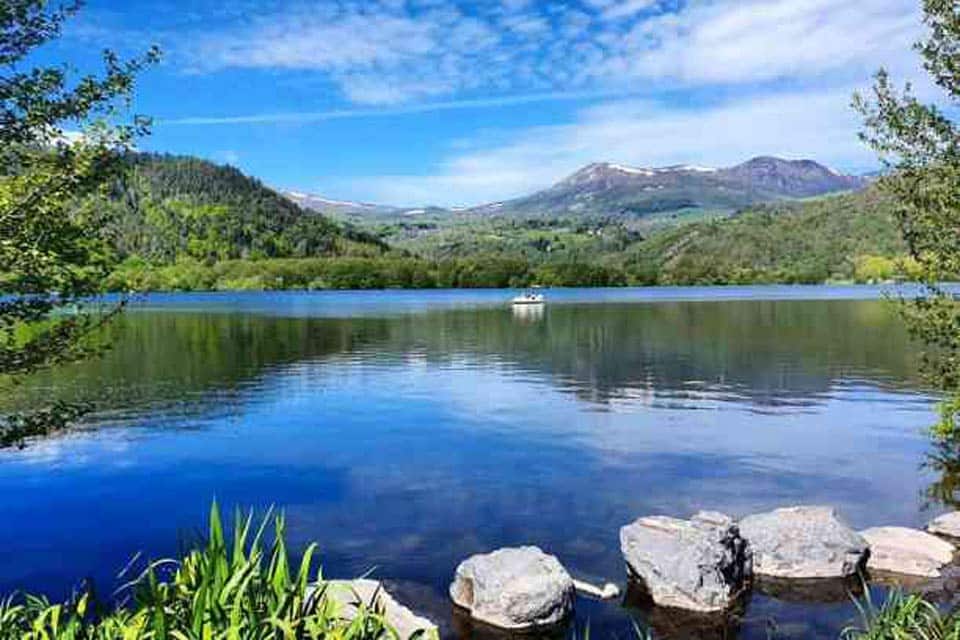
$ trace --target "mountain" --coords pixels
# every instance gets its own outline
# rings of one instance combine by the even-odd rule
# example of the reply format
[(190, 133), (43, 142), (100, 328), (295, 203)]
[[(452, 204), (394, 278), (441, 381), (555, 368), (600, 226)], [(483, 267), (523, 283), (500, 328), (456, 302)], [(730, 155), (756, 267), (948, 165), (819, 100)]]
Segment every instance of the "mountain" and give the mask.
[(288, 191), (283, 194), (303, 208), (329, 215), (344, 217), (367, 217), (388, 216), (401, 214), (404, 210), (398, 207), (366, 203), (328, 199), (319, 195), (295, 191)]
[(812, 160), (785, 160), (773, 157), (756, 157), (744, 163), (718, 172), (717, 176), (733, 185), (740, 185), (748, 192), (767, 198), (775, 199), (776, 197), (801, 198), (817, 196), (840, 191), (853, 191), (861, 189), (870, 182), (865, 178), (838, 173)]
[(817, 283), (832, 280), (885, 280), (905, 276), (913, 265), (906, 259), (907, 249), (894, 218), (894, 206), (890, 199), (873, 187), (860, 191), (798, 202), (783, 202), (755, 206), (729, 218), (692, 223), (662, 230), (628, 248), (623, 254), (623, 265), (634, 281), (650, 284), (724, 284), (778, 282)]
[(586, 166), (550, 188), (522, 198), (471, 209), (477, 214), (509, 217), (572, 218), (578, 219), (641, 218), (671, 212), (694, 210), (729, 213), (752, 204), (810, 197), (843, 191), (859, 190), (869, 183), (862, 178), (837, 173), (811, 160), (787, 160), (771, 157), (757, 157), (736, 166), (718, 169), (685, 165), (656, 168), (639, 168), (610, 163), (597, 163)]
[(435, 207), (409, 208), (330, 200), (317, 195), (289, 192), (285, 195), (304, 207), (361, 225), (382, 225), (397, 224), (407, 228), (433, 229), (452, 224), (467, 224), (478, 218), (534, 219), (574, 222), (618, 221), (642, 229), (704, 216), (724, 216), (751, 205), (862, 189), (871, 182), (867, 178), (841, 174), (811, 160), (788, 160), (772, 157), (757, 157), (732, 167), (716, 168), (682, 165), (654, 168), (641, 168), (606, 162), (590, 164), (549, 188), (524, 197), (466, 208), (446, 209)]
[(376, 229), (381, 226), (398, 225), (422, 229), (432, 229), (459, 218), (464, 209), (448, 209), (434, 206), (420, 207), (404, 207), (330, 199), (320, 195), (288, 190), (284, 195), (295, 203), (307, 209), (365, 229)]
[(206, 261), (241, 258), (298, 257), (353, 254), (380, 254), (387, 247), (374, 237), (316, 212), (304, 208), (235, 168), (191, 157), (139, 153), (128, 156), (129, 169), (124, 179), (117, 182), (101, 204), (112, 210), (112, 234), (121, 257), (137, 257), (156, 263), (170, 263), (185, 257)]

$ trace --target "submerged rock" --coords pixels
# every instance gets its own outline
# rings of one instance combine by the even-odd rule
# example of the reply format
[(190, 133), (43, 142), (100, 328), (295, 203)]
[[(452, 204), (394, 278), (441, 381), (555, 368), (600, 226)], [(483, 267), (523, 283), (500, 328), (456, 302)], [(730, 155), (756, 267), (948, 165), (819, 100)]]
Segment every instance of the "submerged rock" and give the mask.
[(488, 554), (475, 555), (462, 562), (457, 568), (454, 580), (450, 587), (450, 595), (454, 603), (468, 611), (473, 619), (501, 628), (517, 630), (556, 625), (566, 619), (572, 611), (575, 592), (573, 580), (555, 556), (547, 554), (537, 547), (529, 546), (517, 548), (503, 548)]
[(851, 603), (851, 597), (855, 598), (862, 595), (865, 582), (861, 576), (852, 576), (840, 578), (780, 578), (757, 575), (754, 582), (754, 591), (784, 602), (810, 604)]
[(438, 628), (433, 622), (416, 614), (395, 600), (383, 587), (379, 581), (368, 579), (358, 579), (354, 580), (331, 580), (325, 582), (326, 595), (341, 605), (340, 615), (351, 621), (356, 615), (360, 605), (382, 612), (387, 622), (396, 629), (400, 640), (407, 640), (419, 631), (424, 631), (430, 637), (438, 638)]
[(663, 516), (644, 517), (620, 529), (621, 550), (632, 577), (638, 579), (656, 605), (699, 612), (719, 612), (728, 608), (741, 593), (752, 575), (751, 562), (749, 549), (732, 520), (720, 514), (700, 514), (690, 521)]
[(642, 613), (643, 619), (654, 633), (655, 638), (666, 640), (728, 640), (741, 637), (741, 627), (748, 603), (749, 593), (737, 600), (732, 608), (719, 612), (699, 612), (674, 608), (657, 606), (652, 600), (649, 593), (634, 581), (628, 585), (624, 599), (624, 606)]
[(956, 511), (941, 515), (929, 523), (927, 527), (927, 531), (933, 534), (944, 536), (956, 539), (960, 539), (960, 511)]
[(870, 556), (867, 567), (872, 571), (882, 571), (899, 574), (932, 578), (940, 577), (942, 568), (953, 560), (955, 549), (953, 545), (931, 534), (922, 531), (900, 527), (875, 527), (859, 533), (870, 545)]
[(865, 568), (869, 550), (867, 542), (840, 519), (834, 508), (821, 506), (796, 506), (750, 516), (740, 521), (740, 531), (750, 544), (754, 553), (754, 571), (759, 575), (781, 578), (840, 578), (850, 576)]

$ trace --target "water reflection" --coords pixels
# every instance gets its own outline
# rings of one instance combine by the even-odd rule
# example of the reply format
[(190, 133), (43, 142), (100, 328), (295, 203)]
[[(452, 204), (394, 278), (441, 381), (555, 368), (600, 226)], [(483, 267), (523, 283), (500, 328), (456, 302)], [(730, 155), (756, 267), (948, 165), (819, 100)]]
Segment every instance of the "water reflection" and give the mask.
[[(395, 317), (299, 318), (217, 313), (130, 313), (117, 329), (116, 349), (106, 359), (37, 378), (32, 385), (7, 394), (11, 401), (28, 402), (50, 394), (102, 395), (108, 407), (119, 408), (173, 397), (193, 399), (212, 389), (239, 390), (264, 375), (295, 363), (349, 362), (369, 366), (384, 366), (413, 359), (428, 365), (482, 369), (493, 366), (544, 381), (585, 401), (611, 408), (633, 403), (714, 408), (727, 403), (748, 402), (757, 411), (786, 408), (801, 411), (824, 403), (837, 392), (866, 380), (870, 386), (910, 389), (918, 386), (914, 358), (896, 319), (882, 303), (871, 301), (743, 301), (739, 302), (581, 305), (456, 310)], [(887, 400), (871, 396), (870, 403)]]
[[(919, 429), (931, 420), (930, 398), (921, 393), (906, 336), (883, 303), (872, 301), (771, 301), (554, 304), (554, 298), (538, 317), (517, 317), (506, 304), (443, 308), (412, 314), (413, 298), (403, 293), (403, 313), (367, 309), (354, 317), (313, 317), (295, 296), (271, 297), (253, 312), (172, 311), (185, 305), (175, 298), (167, 309), (129, 313), (115, 329), (115, 348), (101, 360), (45, 373), (0, 395), (8, 408), (57, 397), (97, 399), (102, 410), (89, 425), (96, 430), (0, 456), (3, 521), (17, 526), (0, 528), (0, 591), (23, 587), (66, 593), (78, 576), (90, 575), (111, 586), (114, 574), (137, 550), (158, 557), (176, 552), (178, 534), (202, 523), (212, 495), (230, 505), (284, 506), (294, 543), (320, 540), (326, 575), (351, 577), (375, 568), (377, 577), (398, 580), (453, 630), (445, 589), (456, 564), (468, 555), (508, 544), (535, 543), (558, 555), (576, 576), (598, 582), (625, 576), (616, 531), (639, 515), (660, 513), (685, 518), (700, 509), (719, 509), (736, 516), (793, 503), (833, 503), (858, 527), (886, 524), (919, 525), (931, 515), (921, 498), (932, 481), (941, 480), (929, 496), (943, 502), (955, 494), (956, 458), (943, 454), (921, 469), (929, 444)], [(818, 605), (758, 591), (734, 625), (720, 628), (741, 638), (765, 638), (772, 619), (783, 637), (833, 637), (856, 613), (847, 601)], [(624, 633), (628, 619), (620, 607), (581, 600), (577, 623), (590, 620), (595, 634)], [(661, 626), (680, 623), (678, 617), (640, 607), (634, 613)]]
[(540, 322), (545, 318), (545, 305), (512, 305), (512, 313), (515, 320), (525, 324), (530, 324)]
[(637, 619), (642, 627), (648, 627), (656, 633), (656, 637), (665, 640), (693, 639), (698, 640), (723, 640), (739, 638), (742, 622), (749, 604), (750, 594), (746, 592), (728, 611), (713, 614), (693, 612), (656, 606), (649, 595), (640, 585), (631, 580), (624, 596), (622, 606)]
[(926, 488), (925, 496), (929, 504), (946, 507), (952, 510), (960, 509), (960, 445), (953, 442), (934, 442), (924, 464), (925, 468), (929, 470), (936, 479)]

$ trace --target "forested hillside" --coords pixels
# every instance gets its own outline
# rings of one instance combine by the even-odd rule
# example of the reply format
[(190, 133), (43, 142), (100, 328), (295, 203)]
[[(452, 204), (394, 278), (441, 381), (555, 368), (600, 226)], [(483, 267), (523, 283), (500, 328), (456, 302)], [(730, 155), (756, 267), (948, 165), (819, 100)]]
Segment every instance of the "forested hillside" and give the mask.
[(858, 193), (826, 197), (799, 203), (768, 205), (748, 210), (728, 219), (693, 223), (660, 232), (628, 249), (623, 264), (631, 279), (642, 283), (675, 284), (748, 283), (761, 282), (822, 282), (830, 280), (876, 281), (910, 277), (913, 266), (905, 257), (906, 249), (893, 220), (891, 203), (875, 189)]
[(103, 204), (113, 210), (115, 246), (122, 258), (136, 257), (153, 264), (168, 264), (184, 257), (204, 261), (341, 255), (378, 255), (386, 246), (371, 236), (299, 206), (233, 167), (217, 165), (197, 158), (147, 154), (134, 154), (129, 157), (130, 169), (123, 181), (119, 179)]
[(873, 189), (865, 192), (752, 208), (730, 218), (683, 224), (642, 237), (613, 224), (577, 227), (559, 220), (460, 228), (461, 242), (446, 236), (442, 245), (409, 255), (393, 252), (368, 257), (328, 256), (297, 259), (220, 260), (214, 261), (183, 260), (163, 266), (127, 262), (108, 282), (111, 289), (204, 289), (516, 287), (537, 283), (552, 286), (585, 286), (780, 283), (818, 283), (830, 281), (877, 282), (914, 277), (914, 264), (905, 258), (906, 249), (893, 222), (891, 205)]
[(683, 217), (664, 220), (660, 229), (645, 232), (631, 229), (618, 219), (586, 221), (565, 219), (464, 219), (428, 235), (404, 226), (422, 224), (416, 221), (361, 230), (300, 206), (231, 167), (216, 165), (196, 158), (137, 154), (130, 156), (130, 171), (100, 204), (113, 210), (111, 230), (120, 264), (108, 283), (110, 289), (202, 289), (448, 287), (521, 286), (533, 283), (551, 285), (694, 284), (777, 282), (878, 281), (911, 276), (911, 264), (902, 258), (907, 253), (891, 217), (891, 206), (874, 189), (814, 199), (753, 206), (729, 217), (685, 222)]

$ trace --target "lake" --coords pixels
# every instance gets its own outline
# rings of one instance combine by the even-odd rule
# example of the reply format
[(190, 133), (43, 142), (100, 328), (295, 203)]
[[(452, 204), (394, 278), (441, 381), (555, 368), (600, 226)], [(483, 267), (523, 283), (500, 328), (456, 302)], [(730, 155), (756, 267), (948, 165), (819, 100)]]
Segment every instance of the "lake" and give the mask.
[[(907, 336), (877, 287), (729, 287), (551, 291), (544, 312), (514, 313), (506, 303), (512, 291), (482, 291), (171, 294), (141, 298), (113, 329), (113, 347), (103, 358), (35, 376), (23, 386), (3, 391), (8, 409), (56, 399), (96, 399), (100, 408), (78, 431), (0, 454), (0, 593), (22, 588), (62, 597), (88, 576), (105, 595), (118, 585), (116, 575), (138, 551), (155, 558), (171, 556), (201, 531), (214, 496), (224, 507), (282, 508), (293, 543), (319, 542), (325, 576), (351, 577), (371, 571), (455, 637), (446, 590), (457, 564), (471, 554), (529, 542), (557, 555), (575, 577), (596, 581), (625, 579), (618, 528), (644, 514), (688, 516), (702, 508), (738, 516), (791, 504), (834, 504), (856, 528), (889, 524), (919, 526), (944, 509), (953, 478), (940, 472), (924, 430), (934, 419), (933, 400), (921, 387)], [(738, 625), (696, 637), (834, 637), (857, 613), (846, 598), (824, 603), (754, 594)], [(579, 598), (576, 623), (589, 624), (594, 637), (630, 637), (629, 616), (657, 619), (658, 613)]]

